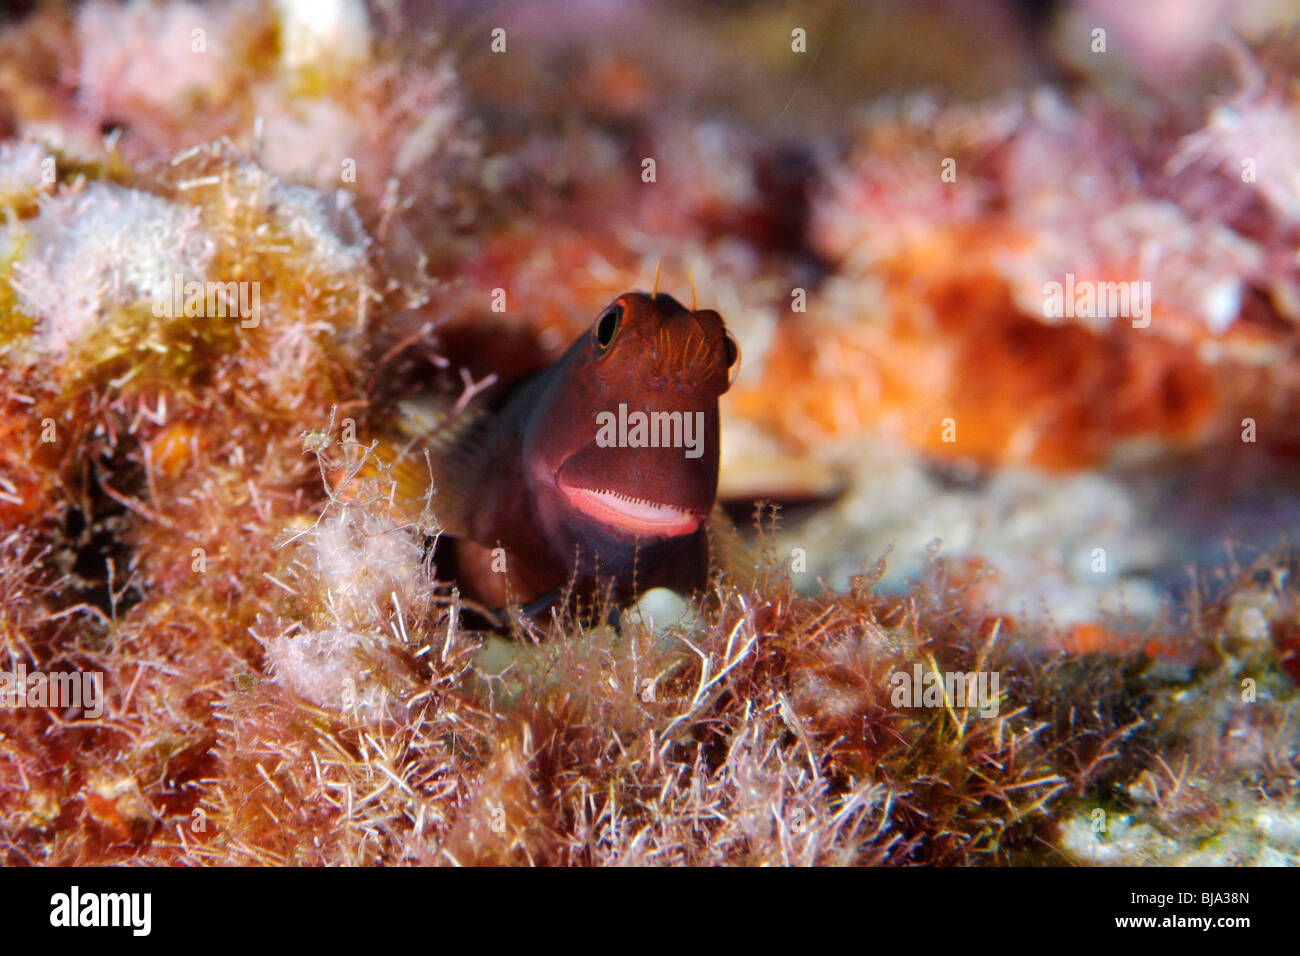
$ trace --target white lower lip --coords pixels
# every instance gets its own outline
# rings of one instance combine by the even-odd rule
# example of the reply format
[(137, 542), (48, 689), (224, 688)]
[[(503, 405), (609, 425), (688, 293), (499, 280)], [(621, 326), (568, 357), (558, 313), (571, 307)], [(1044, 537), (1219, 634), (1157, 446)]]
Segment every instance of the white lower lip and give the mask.
[(561, 489), (572, 506), (590, 517), (629, 533), (659, 536), (675, 536), (693, 533), (700, 525), (701, 519), (694, 513), (675, 507), (619, 495), (611, 491), (569, 487), (561, 484)]

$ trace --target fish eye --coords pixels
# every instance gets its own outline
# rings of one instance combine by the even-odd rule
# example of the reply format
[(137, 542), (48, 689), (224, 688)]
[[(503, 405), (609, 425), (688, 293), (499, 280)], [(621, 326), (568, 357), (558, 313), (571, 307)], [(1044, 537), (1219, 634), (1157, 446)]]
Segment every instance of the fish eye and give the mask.
[(741, 351), (738, 343), (729, 331), (724, 330), (724, 352), (728, 367), (728, 384), (733, 384), (740, 370)]
[(620, 305), (614, 305), (606, 310), (597, 321), (594, 331), (596, 342), (602, 352), (610, 347), (619, 330), (624, 314), (624, 308)]

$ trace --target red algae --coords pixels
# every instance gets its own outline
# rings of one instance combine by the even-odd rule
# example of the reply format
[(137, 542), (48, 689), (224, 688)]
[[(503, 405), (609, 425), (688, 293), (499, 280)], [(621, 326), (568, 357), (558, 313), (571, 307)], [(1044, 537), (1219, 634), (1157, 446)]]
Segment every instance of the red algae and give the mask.
[[(1176, 52), (1182, 85), (1165, 98), (1124, 73), (1081, 73), (1070, 92), (1046, 86), (1015, 36), (992, 57), (947, 29), (908, 70), (932, 69), (933, 93), (901, 96), (845, 31), (815, 71), (797, 59), (788, 24), (761, 3), (744, 25), (723, 10), (673, 18), (639, 3), (601, 14), (613, 40), (594, 49), (590, 24), (524, 4), (509, 41), (518, 57), (475, 52), (447, 21), (342, 1), (326, 24), (303, 23), (301, 6), (260, 1), (45, 6), (0, 28), (0, 862), (15, 865), (910, 865), (1293, 863), (1300, 734), (1292, 717), (1300, 676), (1300, 581), (1293, 544), (1275, 535), (1300, 520), (1296, 153), (1300, 117), (1286, 45), (1241, 28), (1225, 73), (1202, 42)], [(534, 618), (474, 602), (445, 558), (446, 489), (399, 500), (390, 450), (421, 409), (492, 401), (554, 360), (614, 297), (650, 287), (661, 266), (665, 289), (695, 288), (737, 334), (746, 364), (721, 403), (723, 507), (741, 526), (715, 518), (721, 555), (696, 601), (647, 594), (609, 628), (603, 605)], [(55, 707), (36, 674), (98, 676), (101, 696)], [(1189, 80), (1199, 68), (1232, 92), (1215, 98)], [(961, 91), (942, 85), (953, 61), (971, 73)], [(673, 49), (716, 53), (682, 64)], [(202, 16), (204, 50), (186, 24)]]

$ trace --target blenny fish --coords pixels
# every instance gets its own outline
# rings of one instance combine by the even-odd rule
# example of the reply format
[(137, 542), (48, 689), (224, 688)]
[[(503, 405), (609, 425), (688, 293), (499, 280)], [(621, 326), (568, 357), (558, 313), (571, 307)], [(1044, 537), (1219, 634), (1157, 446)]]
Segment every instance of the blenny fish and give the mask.
[(702, 590), (717, 559), (710, 544), (724, 518), (715, 510), (719, 467), (719, 401), (740, 370), (740, 349), (716, 310), (686, 308), (670, 294), (656, 293), (629, 292), (615, 299), (557, 361), (482, 407), (433, 425), (406, 425), (410, 451), (390, 469), (400, 496), (411, 502), (432, 484), (431, 506), (441, 530), (452, 538), (451, 561), (438, 560), (440, 577), (449, 568), (463, 593), (487, 608), (519, 605), (527, 615), (538, 615), (560, 601), (595, 597), (621, 609), (651, 587), (667, 587), (685, 595)]

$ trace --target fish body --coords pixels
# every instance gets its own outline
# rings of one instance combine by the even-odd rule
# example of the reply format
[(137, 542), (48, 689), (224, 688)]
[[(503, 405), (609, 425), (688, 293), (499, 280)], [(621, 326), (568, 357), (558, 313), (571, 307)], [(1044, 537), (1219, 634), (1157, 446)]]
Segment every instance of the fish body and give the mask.
[(667, 587), (686, 594), (704, 587), (710, 566), (710, 526), (717, 494), (719, 458), (719, 397), (727, 391), (739, 367), (740, 351), (717, 311), (688, 309), (670, 295), (632, 292), (615, 299), (555, 363), (526, 380), (489, 406), (466, 414), (463, 424), (431, 442), (433, 507), (441, 526), (454, 540), (455, 577), (464, 592), (490, 608), (516, 602), (527, 609), (543, 609), (561, 595), (606, 595), (622, 607), (651, 587)]

